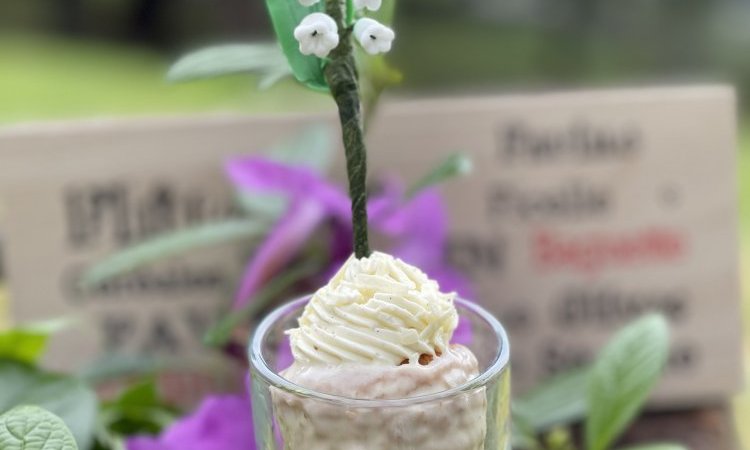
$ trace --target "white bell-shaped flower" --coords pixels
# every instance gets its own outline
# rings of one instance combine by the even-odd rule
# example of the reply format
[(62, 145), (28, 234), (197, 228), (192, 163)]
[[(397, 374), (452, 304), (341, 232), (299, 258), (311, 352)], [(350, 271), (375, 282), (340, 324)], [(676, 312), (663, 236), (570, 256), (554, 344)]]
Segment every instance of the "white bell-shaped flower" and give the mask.
[(308, 15), (302, 21), (294, 30), (294, 36), (298, 40), (300, 52), (305, 55), (315, 55), (321, 58), (325, 57), (339, 45), (339, 38), (337, 25), (334, 19), (324, 13), (316, 12)]
[(354, 7), (358, 10), (367, 9), (371, 11), (376, 11), (380, 9), (382, 4), (382, 0), (354, 0)]
[(308, 7), (313, 5), (319, 3), (320, 0), (298, 0), (301, 5)]
[(361, 18), (355, 24), (353, 33), (355, 37), (366, 52), (373, 55), (390, 51), (392, 43), (395, 38), (395, 32), (388, 27), (370, 18)]

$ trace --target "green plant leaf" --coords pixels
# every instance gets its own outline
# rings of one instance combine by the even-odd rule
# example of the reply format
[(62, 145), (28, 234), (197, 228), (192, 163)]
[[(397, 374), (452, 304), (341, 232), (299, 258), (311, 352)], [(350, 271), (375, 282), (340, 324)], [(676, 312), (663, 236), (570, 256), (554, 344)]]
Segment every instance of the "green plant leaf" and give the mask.
[(0, 358), (9, 359), (31, 364), (35, 363), (45, 350), (48, 337), (47, 333), (34, 332), (22, 329), (11, 329), (0, 333)]
[(77, 450), (78, 446), (70, 431), (62, 420), (50, 412), (35, 406), (19, 406), (0, 416), (0, 449), (7, 450)]
[(294, 30), (304, 18), (310, 13), (323, 11), (325, 2), (320, 2), (310, 7), (302, 6), (298, 0), (266, 0), (266, 5), (278, 40), (294, 76), (299, 82), (317, 91), (329, 91), (323, 70), (324, 61), (314, 56), (303, 55), (299, 50), (299, 45), (294, 36)]
[(553, 426), (573, 423), (583, 418), (587, 410), (586, 398), (590, 369), (587, 367), (572, 370), (553, 377), (519, 398), (514, 400), (513, 404), (514, 412), (524, 419), (525, 423), (535, 432), (545, 431)]
[(95, 424), (97, 410), (98, 406), (96, 396), (92, 390), (78, 379), (72, 377), (44, 372), (22, 363), (8, 360), (0, 360), (0, 414), (20, 405), (36, 405), (50, 411), (60, 417), (70, 429), (80, 448), (85, 449), (89, 448)]
[(47, 321), (32, 323), (6, 331), (0, 332), (0, 359), (9, 359), (31, 364), (35, 363), (42, 355), (46, 349), (49, 336), (67, 326), (71, 321), (67, 318), (60, 318)]
[(86, 366), (79, 372), (79, 376), (88, 383), (93, 384), (99, 383), (103, 381), (127, 377), (134, 377), (153, 374), (169, 365), (167, 361), (162, 357), (158, 358), (150, 356), (122, 354), (111, 353), (103, 355)]
[(193, 228), (178, 231), (159, 236), (123, 250), (98, 263), (84, 273), (81, 283), (84, 288), (92, 288), (113, 277), (131, 271), (148, 264), (181, 254), (202, 247), (233, 241), (260, 237), (265, 233), (269, 226), (266, 220), (256, 219), (233, 219), (224, 221), (200, 225)]
[(289, 269), (269, 282), (241, 309), (229, 313), (207, 331), (204, 337), (204, 342), (211, 346), (220, 346), (229, 342), (233, 331), (237, 326), (261, 312), (276, 298), (288, 288), (297, 282), (318, 272), (322, 267), (321, 261), (311, 260)]
[(467, 174), (471, 172), (473, 168), (472, 160), (464, 155), (458, 154), (454, 154), (449, 157), (415, 183), (407, 190), (406, 197), (411, 198), (420, 191), (428, 187), (442, 182), (454, 177)]
[(678, 444), (664, 443), (655, 443), (651, 444), (646, 444), (635, 446), (627, 447), (619, 450), (688, 450), (683, 446)]
[(632, 421), (643, 405), (659, 378), (667, 361), (669, 348), (669, 331), (667, 321), (661, 315), (651, 314), (624, 328), (606, 345), (595, 362), (591, 374), (587, 393), (588, 415), (585, 425), (585, 435), (588, 450), (606, 450), (619, 436)]
[(158, 434), (176, 419), (177, 411), (170, 405), (163, 401), (158, 391), (155, 381), (151, 378), (131, 386), (120, 394), (118, 398), (105, 404), (101, 409), (101, 419), (108, 431), (116, 436), (128, 436), (136, 434)]
[(268, 153), (269, 157), (275, 161), (291, 165), (308, 167), (322, 174), (328, 172), (332, 165), (333, 159), (333, 151), (336, 146), (334, 139), (334, 131), (330, 126), (321, 123), (308, 126), (277, 145)]
[(167, 80), (171, 82), (179, 82), (218, 77), (226, 75), (248, 73), (259, 73), (263, 78), (260, 83), (268, 84), (267, 77), (272, 76), (275, 82), (287, 75), (291, 75), (291, 70), (283, 53), (276, 43), (257, 43), (253, 44), (236, 44), (205, 48), (191, 53), (180, 58), (168, 71)]
[(518, 411), (514, 404), (512, 415), (512, 449), (537, 449), (541, 447), (537, 439), (537, 433), (531, 422), (531, 418), (525, 415), (525, 413)]

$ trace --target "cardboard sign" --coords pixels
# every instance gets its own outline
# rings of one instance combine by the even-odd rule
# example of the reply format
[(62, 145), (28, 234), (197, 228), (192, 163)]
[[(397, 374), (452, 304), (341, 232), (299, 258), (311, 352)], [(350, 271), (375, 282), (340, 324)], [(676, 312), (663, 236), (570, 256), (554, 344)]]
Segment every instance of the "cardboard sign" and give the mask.
[[(514, 383), (521, 390), (548, 375), (591, 359), (611, 332), (647, 310), (666, 313), (674, 327), (669, 372), (656, 397), (664, 403), (678, 405), (716, 400), (737, 391), (741, 379), (734, 95), (729, 88), (709, 86), (399, 102), (385, 105), (369, 134), (371, 175), (392, 172), (412, 180), (451, 152), (465, 151), (474, 159), (476, 173), (443, 188), (452, 219), (448, 256), (474, 279), (480, 303), (499, 315), (511, 334)], [(230, 188), (221, 175), (220, 161), (228, 155), (262, 150), (309, 122), (334, 117), (219, 117), (70, 124), (9, 129), (0, 133), (0, 200), (3, 204), (6, 259), (15, 319), (30, 320), (61, 314), (85, 312), (90, 321), (56, 342), (49, 362), (62, 367), (77, 366), (103, 352), (161, 351), (183, 356), (201, 352), (201, 333), (231, 296), (233, 282), (247, 255), (237, 251), (238, 245), (212, 248), (129, 275), (88, 294), (78, 291), (73, 281), (81, 269), (119, 248), (154, 234), (231, 214)], [(339, 160), (336, 177), (343, 180), (343, 163)]]

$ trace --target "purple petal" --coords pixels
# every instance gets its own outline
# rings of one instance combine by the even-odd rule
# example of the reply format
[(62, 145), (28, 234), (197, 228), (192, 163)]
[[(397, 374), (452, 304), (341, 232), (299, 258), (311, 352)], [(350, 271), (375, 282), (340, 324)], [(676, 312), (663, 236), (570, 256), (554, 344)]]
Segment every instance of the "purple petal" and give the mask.
[(260, 246), (254, 253), (245, 271), (235, 298), (234, 309), (241, 308), (261, 286), (282, 269), (291, 262), (325, 217), (325, 211), (320, 203), (302, 200), (291, 204), (288, 211), (274, 226), (271, 232)]
[(451, 343), (455, 344), (459, 344), (467, 346), (471, 345), (473, 341), (473, 332), (470, 320), (460, 315), (457, 327), (454, 332)]
[(443, 201), (437, 190), (431, 189), (422, 192), (407, 202), (402, 203), (400, 195), (394, 195), (394, 190), (389, 190), (372, 205), (372, 215), (370, 223), (374, 229), (390, 238), (398, 241), (397, 247), (399, 256), (407, 262), (417, 265), (426, 260), (433, 261), (442, 259), (447, 235), (447, 212)]
[(293, 364), (294, 360), (293, 354), (291, 350), (291, 343), (288, 335), (284, 335), (282, 341), (277, 349), (276, 362), (276, 371), (279, 372), (286, 369)]
[(169, 450), (169, 447), (164, 444), (158, 440), (158, 438), (146, 436), (135, 436), (127, 440), (126, 446), (127, 450)]
[(196, 411), (192, 414), (174, 423), (159, 438), (133, 437), (127, 441), (126, 446), (128, 450), (255, 450), (255, 446), (251, 407), (248, 399), (243, 396), (218, 396), (206, 398)]
[(310, 168), (299, 166), (293, 166), (277, 162), (258, 156), (232, 158), (226, 162), (225, 169), (227, 175), (237, 189), (245, 191), (285, 195), (293, 201), (300, 199), (306, 199), (320, 203), (324, 206), (328, 213), (347, 218), (350, 214), (350, 201), (346, 194), (337, 186), (322, 178)]
[(421, 267), (429, 277), (437, 281), (442, 291), (447, 292), (456, 292), (461, 298), (472, 301), (476, 299), (476, 294), (473, 286), (469, 278), (454, 268), (438, 261), (438, 264), (426, 262)]

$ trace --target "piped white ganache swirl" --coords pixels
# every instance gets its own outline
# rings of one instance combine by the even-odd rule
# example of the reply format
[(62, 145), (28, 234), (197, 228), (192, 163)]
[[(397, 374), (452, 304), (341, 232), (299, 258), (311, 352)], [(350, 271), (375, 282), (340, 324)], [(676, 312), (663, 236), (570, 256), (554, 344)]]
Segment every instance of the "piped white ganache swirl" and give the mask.
[(358, 259), (351, 256), (329, 283), (314, 294), (299, 320), (299, 328), (289, 330), (292, 351), (296, 362), (311, 365), (336, 365), (346, 363), (397, 365), (406, 360), (415, 365), (422, 354), (434, 355), (445, 352), (458, 322), (458, 316), (454, 303), (455, 293), (442, 293), (437, 283), (417, 268), (387, 254), (374, 252), (370, 257)]

